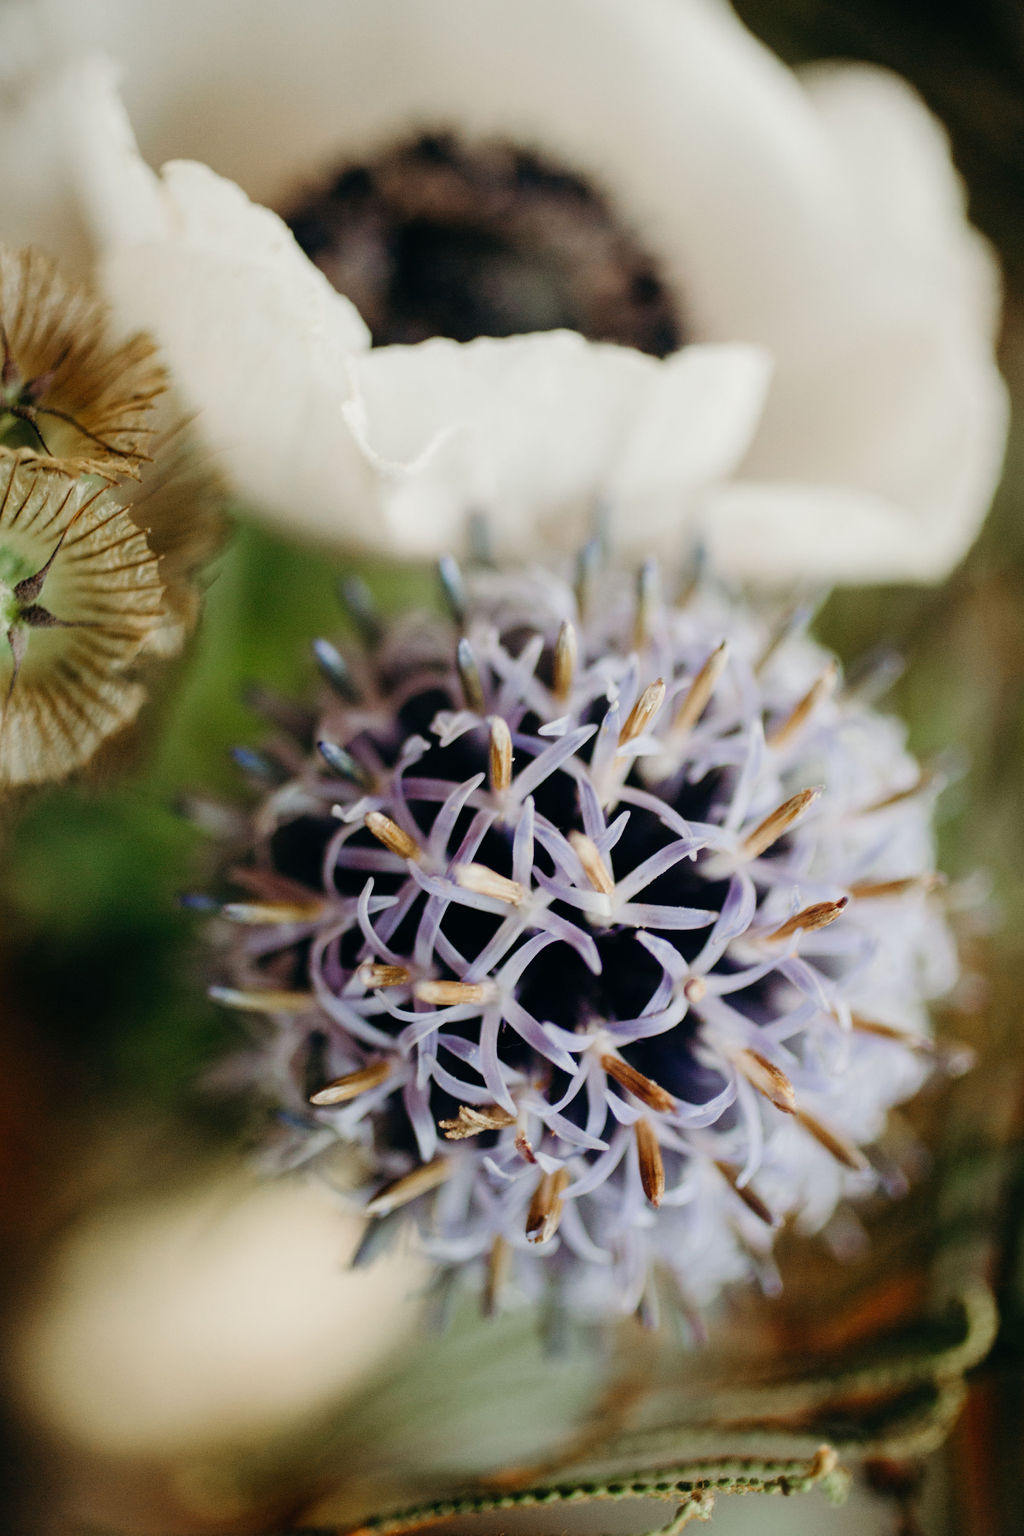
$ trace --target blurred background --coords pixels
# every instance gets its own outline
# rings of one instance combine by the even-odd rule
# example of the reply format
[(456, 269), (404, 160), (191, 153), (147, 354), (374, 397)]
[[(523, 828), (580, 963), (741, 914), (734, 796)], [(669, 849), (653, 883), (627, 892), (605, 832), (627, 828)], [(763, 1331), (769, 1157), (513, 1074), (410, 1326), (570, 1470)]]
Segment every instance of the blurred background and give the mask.
[[(175, 1265), (243, 1292), (257, 1269), (277, 1289), (289, 1285), (288, 1262), (274, 1269), (258, 1192), (244, 1190), (234, 1258), (203, 1249), (204, 1200), (189, 1206), (187, 1189), (215, 1187), (244, 1129), (239, 1117), (197, 1089), (205, 1068), (231, 1047), (235, 1025), (207, 1001), (201, 919), (175, 905), (174, 893), (202, 887), (216, 851), (180, 810), (192, 795), (237, 799), (241, 786), (228, 749), (260, 738), (265, 726), (244, 701), (254, 681), (303, 699), (315, 691), (309, 638), (344, 629), (333, 591), (342, 566), (315, 549), (299, 550), (243, 523), (210, 574), (204, 630), (174, 689), (154, 708), (140, 772), (125, 783), (39, 793), (9, 816), (0, 892), (0, 980), (6, 1007), (0, 1094), (0, 1155), (7, 1172), (0, 1207), (13, 1379), (8, 1505), (21, 1511), (12, 1529), (60, 1530), (63, 1484), (89, 1488), (90, 1530), (114, 1529), (119, 1498), (92, 1497), (93, 1485), (124, 1481), (132, 1529), (285, 1529), (292, 1511), (241, 1512), (209, 1482), (168, 1488), (113, 1415), (112, 1439), (78, 1443), (82, 1419), (99, 1410), (85, 1391), (71, 1404), (52, 1386), (76, 1346), (65, 1336), (29, 1335), (55, 1286), (93, 1285), (121, 1306), (134, 1283), (156, 1286), (156, 1272), (172, 1277), (150, 1316), (173, 1318), (183, 1295)], [(1002, 1321), (992, 1353), (973, 1371), (966, 1409), (928, 1474), (921, 1504), (916, 1459), (898, 1454), (871, 1474), (887, 1493), (830, 1518), (821, 1502), (805, 1515), (806, 1529), (987, 1536), (1019, 1528), (1024, 1400), (1024, 1160), (1021, 1132), (1024, 1053), (1018, 996), (1024, 973), (1024, 437), (1018, 420), (1011, 437), (1003, 485), (978, 546), (944, 587), (844, 590), (825, 603), (815, 631), (848, 662), (891, 646), (907, 663), (887, 702), (910, 722), (912, 747), (927, 760), (953, 745), (965, 749), (965, 772), (942, 799), (942, 863), (954, 879), (985, 873), (994, 899), (995, 924), (970, 938), (971, 1009), (945, 1023), (979, 1052), (977, 1070), (919, 1110), (936, 1147), (934, 1165), (905, 1209), (879, 1217), (874, 1251), (829, 1292), (806, 1260), (782, 1261), (788, 1295), (772, 1326), (773, 1348), (806, 1340), (809, 1297), (818, 1370), (831, 1348), (903, 1325), (937, 1273), (985, 1274), (998, 1294)], [(998, 247), (1006, 275), (1002, 359), (1019, 414), (1024, 395), (1024, 8), (1009, 0), (737, 0), (741, 18), (788, 61), (854, 57), (891, 66), (911, 80), (947, 126), (970, 193), (971, 218)], [(157, 1203), (171, 1224), (95, 1262), (88, 1243), (55, 1273), (53, 1255), (113, 1208), (129, 1224)], [(715, 1518), (721, 1532), (796, 1530), (797, 1505), (743, 1501)], [(360, 567), (385, 608), (435, 596), (431, 572)], [(339, 1384), (321, 1365), (332, 1338), (315, 1313), (307, 1333), (285, 1342), (316, 1374), (316, 1402), (326, 1404)], [(296, 1270), (325, 1250), (319, 1209), (288, 1239)], [(566, 1413), (574, 1423), (594, 1382), (566, 1379)], [(157, 1404), (128, 1397), (162, 1434)], [(283, 1356), (268, 1353), (262, 1371), (281, 1374)], [(339, 1302), (327, 1293), (316, 1304), (336, 1319)], [(153, 1271), (138, 1269), (138, 1249), (152, 1255)], [(201, 1408), (211, 1423), (227, 1399)], [(394, 1335), (406, 1305), (394, 1297)], [(127, 1451), (108, 1459), (119, 1433)]]

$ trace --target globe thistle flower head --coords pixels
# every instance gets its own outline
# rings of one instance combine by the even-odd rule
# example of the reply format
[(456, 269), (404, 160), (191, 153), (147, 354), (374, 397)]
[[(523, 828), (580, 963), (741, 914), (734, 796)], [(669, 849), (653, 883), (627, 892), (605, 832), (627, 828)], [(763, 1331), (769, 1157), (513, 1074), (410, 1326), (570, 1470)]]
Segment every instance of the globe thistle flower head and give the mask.
[(752, 1276), (773, 1287), (772, 1240), (783, 1222), (820, 1230), (838, 1204), (878, 1184), (871, 1150), (890, 1107), (912, 1096), (938, 1060), (925, 1005), (956, 978), (955, 950), (937, 901), (930, 816), (935, 789), (905, 748), (903, 728), (842, 685), (838, 664), (795, 624), (782, 627), (702, 584), (680, 603), (664, 601), (653, 564), (634, 582), (584, 557), (575, 588), (550, 574), (442, 568), (453, 619), (380, 624), (355, 588), (349, 595), (369, 645), (350, 658), (324, 640), (314, 648), (331, 690), (304, 748), (307, 722), (274, 704), (283, 734), (263, 752), (239, 759), (265, 794), (253, 816), (250, 858), (232, 872), (245, 894), (221, 908), (235, 938), (217, 998), (258, 1018), (261, 1042), (250, 1067), (278, 1109), (278, 1157), (287, 1164), (357, 1148), (371, 1246), (399, 1221), (411, 1218), (438, 1264), (474, 1273), (492, 1305), (501, 1294), (553, 1295), (586, 1312), (653, 1311), (656, 1275), (669, 1274), (689, 1305), (707, 1305), (726, 1283)]
[(34, 248), (15, 253), (0, 245), (0, 447), (59, 468), (72, 475), (93, 473), (115, 482), (127, 477), (138, 479), (155, 426), (156, 403), (166, 388), (166, 377), (155, 357), (155, 345), (140, 334), (119, 345), (108, 338), (105, 309), (81, 287), (65, 282), (50, 259)]

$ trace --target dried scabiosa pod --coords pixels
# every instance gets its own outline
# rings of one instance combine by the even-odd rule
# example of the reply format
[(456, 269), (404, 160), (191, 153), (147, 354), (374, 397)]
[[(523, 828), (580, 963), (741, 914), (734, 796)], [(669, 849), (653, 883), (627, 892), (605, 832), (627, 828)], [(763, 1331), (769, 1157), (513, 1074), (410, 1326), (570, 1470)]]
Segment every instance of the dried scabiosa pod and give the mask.
[(175, 410), (153, 342), (140, 334), (119, 345), (108, 337), (106, 311), (86, 290), (66, 283), (49, 259), (34, 249), (15, 254), (0, 245), (0, 624), (7, 642), (0, 657), (0, 791), (60, 779), (93, 763), (102, 747), (120, 752), (123, 730), (133, 723), (151, 691), (150, 664), (178, 655), (198, 615), (197, 571), (219, 542), (221, 491)]
[(9, 788), (59, 779), (90, 762), (101, 745), (134, 720), (148, 695), (142, 672), (147, 661), (181, 645), (181, 624), (168, 609), (158, 561), (144, 534), (112, 492), (86, 479), (75, 479), (10, 459), (0, 462), (0, 624), (7, 642), (0, 662), (0, 787)]
[(72, 477), (19, 455), (0, 456), (0, 627), (7, 643), (0, 647), (0, 792), (60, 780), (92, 764), (102, 749), (113, 748), (151, 696), (159, 666), (180, 653), (198, 615), (197, 566), (213, 549), (220, 529), (220, 492), (178, 431), (165, 437), (140, 486), (116, 489), (91, 476)]
[(141, 333), (118, 345), (108, 338), (106, 310), (85, 289), (64, 280), (51, 259), (35, 249), (15, 253), (0, 244), (0, 450), (20, 450), (20, 456), (41, 461), (73, 475), (92, 473), (113, 481), (139, 477), (141, 466), (149, 457), (150, 440), (157, 428), (155, 408), (168, 383), (152, 341)]
[(160, 408), (158, 429), (151, 443), (151, 462), (144, 467), (140, 480), (124, 483), (118, 493), (134, 522), (144, 531), (148, 544), (158, 560), (168, 624), (153, 643), (168, 656), (177, 655), (198, 620), (201, 602), (201, 571), (224, 543), (226, 490), (196, 440), (190, 424), (165, 404)]
[(670, 1275), (688, 1307), (706, 1305), (726, 1283), (752, 1276), (773, 1286), (772, 1241), (783, 1222), (820, 1230), (840, 1203), (886, 1180), (871, 1151), (892, 1106), (910, 1098), (943, 1057), (931, 1037), (926, 1003), (956, 979), (956, 952), (939, 902), (930, 819), (936, 788), (905, 749), (903, 727), (842, 684), (838, 664), (793, 621), (781, 625), (703, 586), (678, 603), (663, 601), (652, 565), (634, 582), (583, 559), (575, 588), (551, 575), (441, 569), (452, 619), (380, 624), (356, 587), (347, 596), (367, 644), (348, 657), (324, 640), (313, 649), (330, 688), (315, 724), (271, 700), (280, 735), (239, 761), (259, 791), (249, 857), (230, 871), (242, 894), (222, 904), (225, 976), (213, 995), (252, 1016), (259, 1043), (248, 1068), (275, 1105), (280, 1161), (327, 1160), (340, 1144), (358, 1148), (370, 1248), (408, 1218), (439, 1265), (473, 1271), (491, 1306), (504, 1294), (563, 1300), (577, 1312), (654, 1311), (655, 1276)]

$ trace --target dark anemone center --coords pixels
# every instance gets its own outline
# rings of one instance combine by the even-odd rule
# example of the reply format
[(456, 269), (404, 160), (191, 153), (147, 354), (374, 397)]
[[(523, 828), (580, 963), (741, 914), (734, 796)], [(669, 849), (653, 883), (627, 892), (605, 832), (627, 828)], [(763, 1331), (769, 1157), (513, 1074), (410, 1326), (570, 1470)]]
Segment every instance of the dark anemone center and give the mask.
[(652, 260), (617, 222), (603, 198), (584, 181), (530, 154), (501, 145), (467, 146), (447, 134), (432, 134), (400, 146), (366, 163), (342, 167), (327, 187), (312, 192), (285, 215), (299, 243), (339, 291), (351, 297), (371, 329), (374, 344), (415, 343), (435, 335), (461, 340), (570, 328), (592, 339), (618, 342), (659, 357), (677, 349), (683, 339), (682, 325)]

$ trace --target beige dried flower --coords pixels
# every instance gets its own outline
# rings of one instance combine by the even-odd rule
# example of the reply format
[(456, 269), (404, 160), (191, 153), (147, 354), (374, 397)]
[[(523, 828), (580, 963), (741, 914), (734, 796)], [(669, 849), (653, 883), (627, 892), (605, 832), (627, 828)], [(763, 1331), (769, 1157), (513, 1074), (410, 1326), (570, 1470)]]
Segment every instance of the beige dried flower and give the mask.
[(115, 482), (127, 477), (138, 478), (157, 427), (156, 404), (167, 387), (167, 377), (156, 356), (156, 345), (141, 333), (118, 345), (108, 338), (106, 309), (83, 288), (65, 281), (52, 260), (36, 249), (14, 252), (0, 244), (0, 453), (16, 452), (19, 457), (55, 465), (71, 475), (96, 474)]
[(167, 655), (177, 654), (199, 616), (201, 592), (196, 579), (199, 571), (219, 549), (223, 540), (225, 489), (196, 440), (190, 424), (180, 417), (164, 426), (163, 418), (171, 416), (161, 400), (161, 427), (152, 442), (152, 462), (144, 467), (140, 481), (124, 484), (117, 493), (157, 558), (169, 623), (152, 637), (153, 645), (163, 644)]
[[(0, 625), (8, 643), (0, 664), (0, 790), (62, 779), (92, 762), (100, 748), (132, 724), (149, 695), (152, 668), (178, 653), (194, 622), (198, 604), (182, 539), (164, 560), (113, 489), (11, 456), (0, 460)], [(188, 478), (160, 473), (139, 507), (162, 511), (159, 530), (167, 547), (173, 539), (172, 506), (182, 525), (195, 522), (197, 536), (211, 526), (212, 518), (197, 516), (188, 494)], [(205, 549), (201, 539), (190, 548)]]
[(58, 780), (86, 766), (133, 722), (150, 693), (150, 667), (179, 653), (198, 616), (197, 570), (219, 543), (221, 493), (183, 422), (175, 421), (168, 380), (151, 339), (141, 333), (120, 344), (110, 340), (107, 312), (86, 289), (66, 282), (50, 259), (34, 249), (15, 253), (0, 245), (0, 628), (8, 643), (0, 648), (0, 790)]

